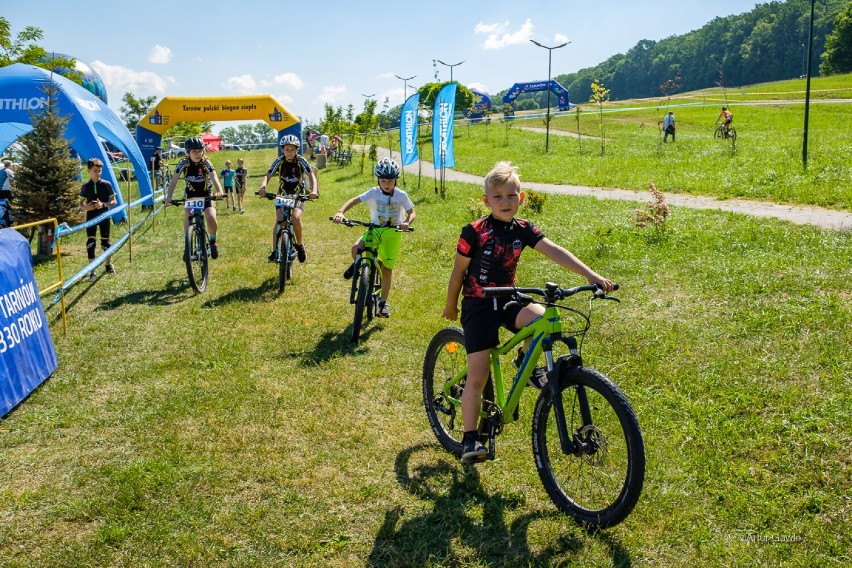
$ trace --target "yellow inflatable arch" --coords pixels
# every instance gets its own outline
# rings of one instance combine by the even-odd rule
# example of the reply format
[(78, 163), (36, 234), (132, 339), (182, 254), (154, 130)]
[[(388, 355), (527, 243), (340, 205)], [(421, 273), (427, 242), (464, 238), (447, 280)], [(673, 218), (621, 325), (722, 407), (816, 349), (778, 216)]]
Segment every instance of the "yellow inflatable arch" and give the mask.
[(271, 95), (253, 95), (247, 96), (212, 97), (167, 97), (161, 100), (136, 126), (136, 140), (147, 165), (155, 149), (161, 146), (163, 134), (178, 122), (232, 121), (241, 120), (262, 120), (278, 131), (278, 140), (286, 135), (293, 134), (301, 139), (301, 123), (298, 117), (292, 113)]

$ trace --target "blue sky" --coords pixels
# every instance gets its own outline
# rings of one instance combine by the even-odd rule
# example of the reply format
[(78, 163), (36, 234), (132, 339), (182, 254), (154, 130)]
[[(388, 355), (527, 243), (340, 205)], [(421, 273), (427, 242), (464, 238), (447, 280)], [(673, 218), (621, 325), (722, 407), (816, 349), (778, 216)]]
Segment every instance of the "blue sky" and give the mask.
[(658, 40), (697, 29), (716, 17), (746, 12), (755, 7), (755, 0), (600, 0), (596, 2), (557, 1), (419, 2), (334, 1), (302, 2), (244, 0), (218, 1), (139, 2), (135, 11), (130, 3), (97, 0), (75, 1), (0, 0), (0, 12), (11, 22), (13, 35), (29, 24), (43, 29), (42, 47), (71, 55), (95, 68), (107, 84), (110, 106), (118, 112), (125, 91), (140, 96), (211, 96), (270, 93), (295, 114), (316, 122), (322, 115), (324, 103), (362, 108), (365, 95), (375, 94), (381, 110), (386, 97), (392, 106), (402, 102), (404, 83), (393, 75), (411, 77), (408, 90), (434, 80), (436, 69), (441, 81), (449, 79), (449, 68), (433, 62), (436, 58), (448, 63), (465, 62), (453, 69), (454, 80), (495, 93), (517, 82), (547, 79), (547, 53), (530, 42), (530, 38), (550, 46), (570, 40), (571, 44), (553, 52), (553, 75), (566, 73), (594, 65), (617, 53), (624, 53), (642, 39)]

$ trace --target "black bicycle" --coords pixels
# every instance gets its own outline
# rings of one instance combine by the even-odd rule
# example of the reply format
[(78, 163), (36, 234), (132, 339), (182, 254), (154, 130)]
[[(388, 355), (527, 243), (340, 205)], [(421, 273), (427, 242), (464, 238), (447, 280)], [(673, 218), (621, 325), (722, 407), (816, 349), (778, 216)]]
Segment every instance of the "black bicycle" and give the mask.
[(175, 205), (183, 204), (186, 211), (190, 211), (191, 215), (185, 236), (185, 242), (184, 259), (190, 284), (195, 291), (201, 293), (206, 289), (209, 277), (208, 266), (208, 259), (210, 255), (210, 247), (206, 229), (204, 213), (205, 205), (205, 198), (189, 198), (185, 199), (174, 199), (170, 202)]
[[(276, 261), (279, 267), (278, 288), (279, 293), (284, 292), (286, 281), (291, 279), (294, 260), (297, 254), (295, 247), (295, 235), (291, 219), (292, 212), (300, 203), (310, 200), (309, 194), (277, 195), (267, 192), (264, 198), (275, 201), (275, 207), (282, 210), (282, 219), (276, 223), (276, 241), (275, 245)], [(258, 191), (254, 194), (260, 195)]]
[[(351, 338), (353, 343), (358, 343), (364, 321), (371, 321), (377, 313), (382, 283), (382, 275), (381, 264), (377, 253), (381, 238), (375, 229), (392, 228), (400, 232), (412, 232), (413, 228), (401, 229), (396, 225), (390, 224), (378, 224), (345, 218), (340, 222), (348, 227), (363, 226), (367, 228), (364, 238), (364, 247), (355, 258), (350, 297), (350, 304), (355, 304), (355, 311)], [(335, 217), (328, 217), (333, 221)]]

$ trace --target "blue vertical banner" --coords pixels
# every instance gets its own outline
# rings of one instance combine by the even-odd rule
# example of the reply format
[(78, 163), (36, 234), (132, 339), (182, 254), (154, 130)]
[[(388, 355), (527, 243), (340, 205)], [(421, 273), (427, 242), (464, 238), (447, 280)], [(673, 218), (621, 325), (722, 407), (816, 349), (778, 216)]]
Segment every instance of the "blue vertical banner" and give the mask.
[(57, 368), (57, 359), (53, 342), (34, 277), (31, 252), (29, 241), (12, 228), (0, 229), (0, 418), (6, 414), (26, 397)]
[(433, 161), (435, 169), (452, 168), (454, 164), (454, 151), (453, 138), (454, 114), (457, 83), (453, 82), (443, 87), (436, 98), (433, 114)]
[(411, 164), (419, 159), (417, 146), (418, 132), (418, 116), (419, 94), (420, 93), (416, 92), (405, 101), (403, 106), (400, 118), (400, 149), (402, 164), (404, 166)]

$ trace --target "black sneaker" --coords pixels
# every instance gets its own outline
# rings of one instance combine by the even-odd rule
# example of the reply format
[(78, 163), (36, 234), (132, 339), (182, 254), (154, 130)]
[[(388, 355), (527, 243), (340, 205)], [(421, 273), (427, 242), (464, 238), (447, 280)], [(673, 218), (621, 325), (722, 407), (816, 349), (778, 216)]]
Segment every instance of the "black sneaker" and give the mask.
[(355, 263), (353, 262), (345, 271), (343, 274), (343, 278), (348, 280), (352, 278), (354, 274)]
[[(532, 374), (527, 384), (540, 390), (547, 384), (547, 378), (545, 368), (538, 366), (533, 369)], [(516, 367), (520, 368), (524, 358), (525, 354), (522, 348), (519, 348), (517, 355), (513, 362)]]
[(470, 464), (485, 460), (488, 454), (488, 450), (477, 440), (474, 439), (465, 441), (461, 458), (461, 462), (464, 466)]
[(113, 263), (107, 263), (105, 269), (106, 267), (106, 272), (110, 274), (115, 274), (116, 272), (115, 268)]
[(268, 262), (273, 263), (278, 262), (278, 255), (277, 250), (273, 250), (270, 254), (267, 260)]
[(217, 259), (219, 255), (219, 253), (217, 241), (211, 241), (210, 244), (210, 255), (212, 259)]
[(306, 260), (306, 255), (305, 251), (304, 246), (303, 244), (295, 244), (294, 246), (296, 250), (297, 254), (297, 257), (300, 263), (304, 263)]

